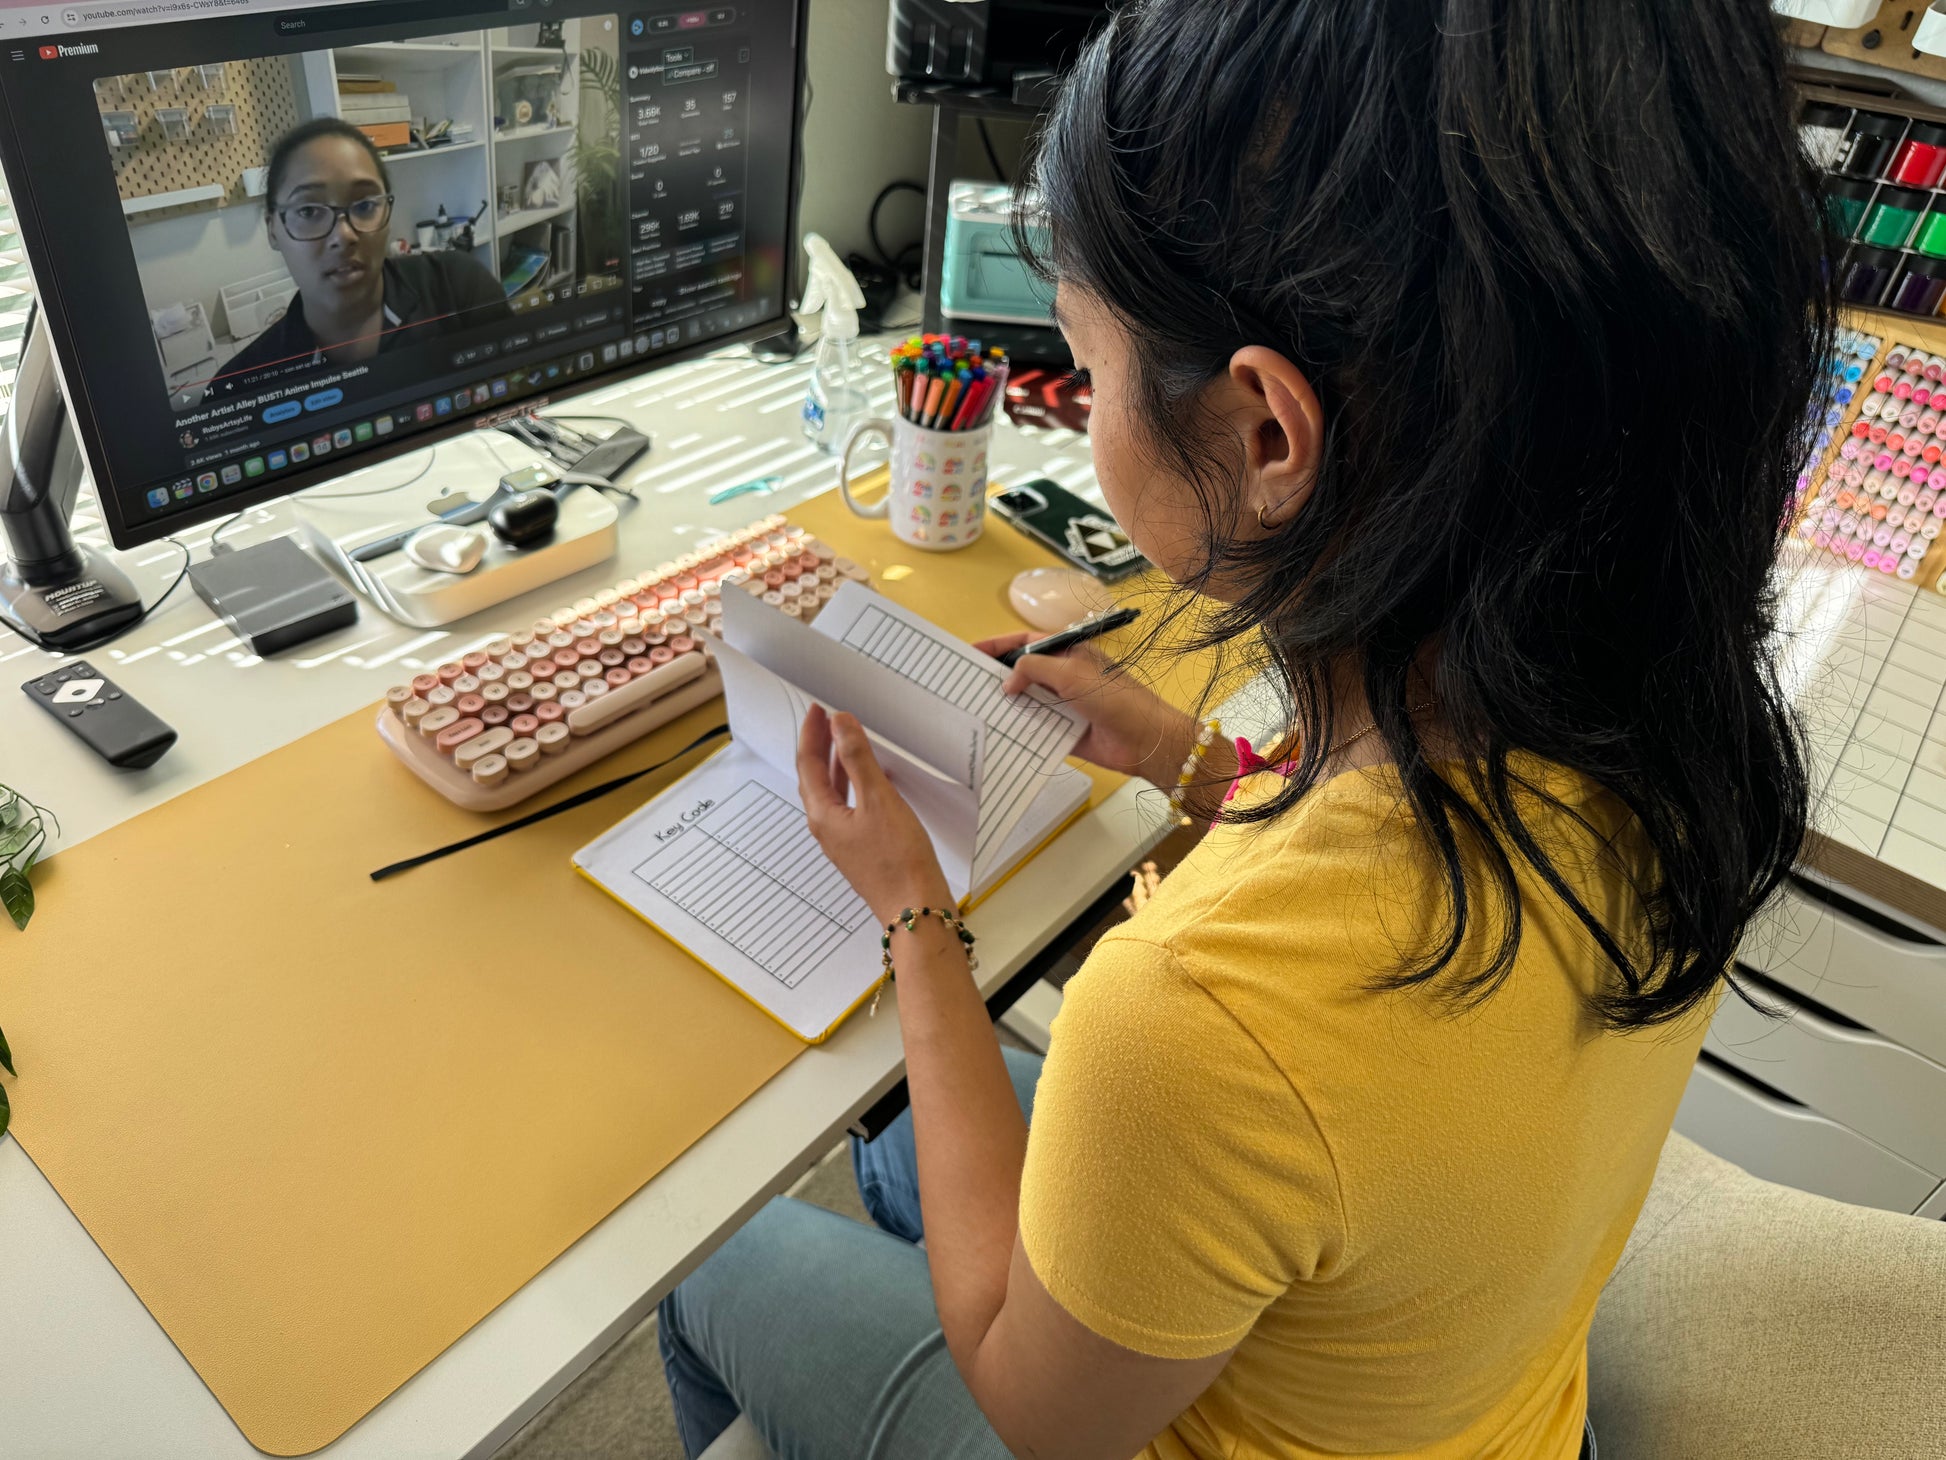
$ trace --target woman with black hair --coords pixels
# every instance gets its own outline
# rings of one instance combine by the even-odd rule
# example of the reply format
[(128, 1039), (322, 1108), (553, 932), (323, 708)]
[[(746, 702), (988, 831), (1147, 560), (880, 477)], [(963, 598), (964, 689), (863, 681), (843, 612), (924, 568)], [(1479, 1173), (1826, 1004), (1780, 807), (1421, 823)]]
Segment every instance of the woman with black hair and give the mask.
[(389, 249), (393, 197), (384, 160), (367, 135), (341, 118), (324, 117), (301, 124), (281, 136), (268, 161), (264, 212), (267, 235), (299, 288), (284, 315), (223, 366), (223, 376), (274, 366), (357, 362), (458, 329), (512, 319), (501, 283), (472, 255), (452, 250), (396, 255)]
[(1764, 0), (1261, 0), (1137, 0), (1077, 60), (1035, 160), (1064, 332), (1095, 392), (1090, 437), (1104, 497), (1153, 563), (1204, 601), (1210, 641), (1257, 655), (1288, 704), (1290, 732), (1260, 757), (1087, 656), (1022, 659), (1008, 687), (1052, 690), (1089, 719), (1081, 755), (1151, 779), (1212, 829), (1137, 916), (1104, 938), (1069, 984), (1044, 1067), (1002, 1054), (988, 1024), (928, 841), (849, 717), (807, 719), (798, 766), (811, 829), (889, 931), (910, 1087), (909, 1117), (853, 1157), (876, 1231), (786, 1200), (772, 1203), (663, 1304), (660, 1340), (685, 1442), (694, 1455), (741, 1409), (783, 1457), (1547, 1457), (1585, 1454), (1586, 1336), (1599, 1293), (1630, 1232), (1743, 927), (1788, 871), (1804, 829), (1808, 789), (1796, 731), (1765, 657), (1771, 574), (1833, 326), (1811, 175), (1797, 151), (1781, 48)]

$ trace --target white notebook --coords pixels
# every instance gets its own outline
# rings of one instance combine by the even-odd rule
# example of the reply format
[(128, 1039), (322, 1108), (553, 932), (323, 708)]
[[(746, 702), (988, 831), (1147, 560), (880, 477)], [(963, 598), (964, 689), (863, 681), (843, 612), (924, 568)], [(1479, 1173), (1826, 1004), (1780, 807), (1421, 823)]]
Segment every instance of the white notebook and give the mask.
[(861, 585), (848, 582), (809, 627), (739, 592), (724, 595), (724, 640), (715, 650), (723, 675), (733, 743), (574, 856), (574, 865), (806, 1041), (820, 1042), (881, 982), (880, 926), (811, 837), (797, 792), (795, 749), (802, 718), (813, 702), (857, 715), (871, 736), (881, 764), (929, 831), (949, 885), (964, 907), (977, 902), (1086, 805), (1092, 783), (1063, 762), (1085, 728), (1077, 714), (1038, 695), (1007, 697), (1000, 690), (1009, 672), (992, 659)]

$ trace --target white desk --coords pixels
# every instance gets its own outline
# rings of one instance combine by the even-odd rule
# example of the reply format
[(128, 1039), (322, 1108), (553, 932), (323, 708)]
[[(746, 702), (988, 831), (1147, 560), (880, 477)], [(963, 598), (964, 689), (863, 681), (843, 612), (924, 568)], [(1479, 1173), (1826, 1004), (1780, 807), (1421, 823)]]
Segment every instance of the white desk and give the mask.
[[(249, 654), (185, 587), (134, 634), (89, 656), (181, 733), (181, 741), (151, 770), (127, 775), (107, 768), (13, 689), (52, 659), (0, 630), (0, 778), (56, 811), (71, 845), (377, 699), (386, 686), (561, 603), (677, 554), (686, 545), (829, 488), (836, 468), (798, 435), (797, 414), (810, 362), (764, 367), (738, 352), (663, 371), (573, 403), (572, 409), (623, 415), (655, 436), (655, 448), (626, 479), (642, 500), (624, 515), (619, 559), (445, 630), (404, 629), (367, 610), (356, 626), (268, 662)], [(876, 1020), (853, 1019), (827, 1045), (807, 1051), (670, 1167), (324, 1452), (335, 1460), (489, 1456), (755, 1210), (816, 1160), (903, 1072), (893, 993)], [(0, 1333), (8, 1337), (0, 1374), (0, 1454), (75, 1460), (244, 1460), (257, 1455), (16, 1143), (0, 1139)], [(1010, 880), (980, 910), (983, 992), (992, 993), (1112, 884), (1164, 831), (1158, 798), (1126, 787), (1066, 832), (1044, 875)], [(992, 458), (997, 481), (1042, 472), (1096, 496), (1085, 440), (1067, 432), (1019, 432), (1002, 424)], [(150, 597), (172, 578), (180, 553), (163, 543), (127, 556)], [(710, 492), (771, 471), (784, 474), (782, 491), (708, 507)], [(287, 515), (272, 506), (224, 535), (237, 544), (287, 529)], [(77, 521), (80, 537), (104, 547), (91, 503)], [(184, 889), (208, 900), (213, 926), (221, 927), (222, 888)], [(371, 487), (413, 470), (390, 462), (368, 474)], [(207, 527), (184, 536), (201, 550)]]

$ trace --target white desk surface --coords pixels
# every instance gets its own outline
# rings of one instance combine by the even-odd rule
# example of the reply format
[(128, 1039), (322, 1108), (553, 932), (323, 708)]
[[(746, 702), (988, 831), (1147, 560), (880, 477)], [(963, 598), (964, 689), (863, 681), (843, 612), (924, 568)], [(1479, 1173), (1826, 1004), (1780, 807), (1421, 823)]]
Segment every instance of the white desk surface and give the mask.
[[(623, 515), (619, 558), (442, 631), (404, 628), (365, 608), (357, 625), (268, 662), (251, 655), (185, 586), (133, 634), (88, 656), (181, 733), (181, 741), (148, 772), (112, 771), (12, 688), (56, 661), (0, 629), (0, 778), (56, 811), (71, 845), (379, 698), (387, 686), (552, 608), (678, 554), (687, 545), (830, 488), (836, 467), (801, 438), (797, 418), (811, 359), (766, 367), (735, 351), (651, 374), (561, 408), (625, 416), (654, 435), (654, 448), (625, 479), (642, 500)], [(489, 1456), (757, 1208), (815, 1161), (903, 1072), (894, 992), (875, 1019), (853, 1018), (827, 1045), (808, 1050), (670, 1167), (324, 1452), (335, 1460)], [(252, 1448), (13, 1139), (0, 1140), (0, 1413), (0, 1454), (75, 1460), (247, 1460)], [(980, 908), (981, 982), (990, 994), (1109, 886), (1164, 830), (1158, 798), (1125, 787), (1066, 832), (1046, 875), (1011, 880)], [(995, 481), (1042, 473), (1095, 497), (1085, 439), (1068, 432), (1023, 432), (1001, 425), (992, 456)], [(150, 597), (172, 578), (181, 554), (160, 543), (123, 559)], [(782, 491), (708, 507), (710, 492), (772, 471), (784, 474)], [(273, 504), (224, 535), (238, 545), (288, 529), (288, 515)], [(415, 469), (393, 461), (322, 491), (383, 486)], [(78, 537), (103, 547), (98, 515), (87, 502), (77, 517)], [(221, 919), (221, 888), (188, 889)], [(883, 351), (866, 345), (873, 384), (883, 379)], [(398, 512), (418, 514), (417, 498), (402, 492)], [(184, 535), (201, 552), (208, 526)]]

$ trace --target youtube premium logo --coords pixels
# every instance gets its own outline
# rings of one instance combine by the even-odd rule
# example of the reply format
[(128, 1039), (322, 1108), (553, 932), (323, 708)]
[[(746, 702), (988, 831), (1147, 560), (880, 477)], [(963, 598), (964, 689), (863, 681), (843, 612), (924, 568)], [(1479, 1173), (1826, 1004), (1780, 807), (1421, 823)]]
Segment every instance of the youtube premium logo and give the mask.
[(93, 55), (98, 53), (100, 47), (94, 43), (83, 43), (74, 45), (46, 44), (39, 46), (39, 54), (42, 59), (49, 60), (72, 56)]

